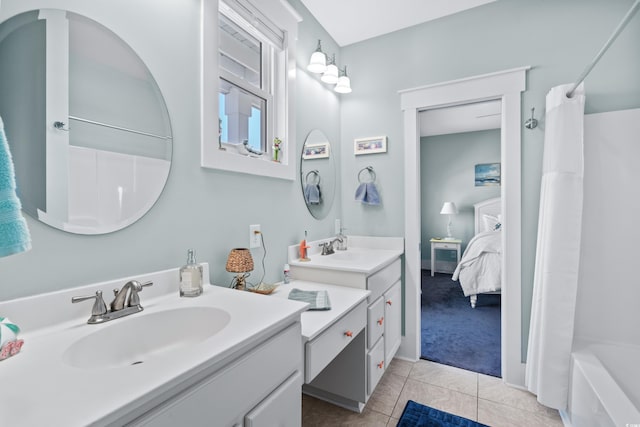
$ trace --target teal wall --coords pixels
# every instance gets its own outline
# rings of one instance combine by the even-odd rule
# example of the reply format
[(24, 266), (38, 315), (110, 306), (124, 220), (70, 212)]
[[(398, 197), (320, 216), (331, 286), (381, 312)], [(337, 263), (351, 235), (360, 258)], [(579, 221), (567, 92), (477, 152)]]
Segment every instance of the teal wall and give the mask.
[[(158, 2), (154, 0), (139, 0), (133, 8), (127, 0), (66, 0), (65, 6), (101, 23), (122, 37), (143, 59), (156, 79), (167, 103), (174, 137), (173, 160), (168, 182), (159, 200), (146, 216), (127, 228), (107, 235), (85, 236), (65, 233), (27, 217), (34, 248), (28, 252), (0, 259), (0, 300), (9, 299), (180, 266), (186, 262), (187, 248), (195, 248), (198, 261), (210, 262), (212, 282), (228, 284), (232, 276), (224, 270), (226, 259), (231, 248), (248, 246), (249, 224), (261, 224), (267, 251), (265, 281), (281, 280), (282, 267), (286, 260), (286, 247), (299, 241), (307, 229), (311, 239), (333, 234), (335, 218), (340, 211), (341, 199), (337, 198), (326, 219), (318, 221), (308, 213), (298, 182), (200, 168), (200, 72), (199, 67), (200, 1)], [(311, 129), (319, 128), (336, 144), (332, 153), (340, 155), (340, 114), (338, 97), (326, 89), (315, 76), (309, 76), (304, 68), (319, 37), (327, 46), (336, 45), (308, 13), (295, 3), (304, 19), (300, 26), (296, 97), (296, 125), (298, 148)], [(262, 250), (252, 249), (256, 267), (250, 280), (257, 279), (262, 273), (260, 265)], [(2, 0), (2, 9), (8, 8), (25, 0)], [(44, 5), (53, 3), (42, 0), (28, 3)]]
[[(403, 124), (398, 91), (425, 85), (529, 65), (533, 67), (527, 74), (527, 88), (522, 97), (523, 123), (530, 114), (530, 108), (535, 107), (538, 120), (543, 116), (545, 95), (551, 87), (574, 81), (599, 50), (632, 4), (633, 0), (569, 0), (557, 1), (501, 0), (457, 14), (342, 48), (342, 60), (349, 68), (353, 92), (342, 100), (341, 135), (343, 143), (342, 173), (344, 189), (343, 218), (351, 233), (404, 236)], [(586, 109), (588, 113), (640, 107), (640, 48), (640, 16), (636, 15), (586, 80)], [(543, 139), (545, 124), (543, 119), (537, 129), (532, 130), (522, 129), (522, 323), (524, 355), (528, 335), (537, 227)], [(382, 209), (370, 209), (353, 203), (357, 171), (368, 163), (376, 168), (379, 189), (384, 205)], [(388, 153), (354, 157), (350, 144), (355, 137), (388, 135)]]
[[(482, 163), (500, 163), (500, 129), (425, 137), (421, 138), (421, 157), (420, 162), (421, 178), (421, 211), (422, 259), (430, 261), (430, 238), (446, 236), (447, 215), (439, 215), (444, 201), (454, 202), (460, 214), (452, 216), (452, 236), (462, 240), (462, 252), (474, 234), (474, 204), (490, 198), (500, 197), (500, 186), (475, 187), (475, 165)], [(437, 259), (455, 262), (455, 258), (453, 251), (437, 251)]]
[[(199, 3), (138, 0), (134, 8), (125, 0), (66, 0), (65, 5), (107, 26), (129, 43), (150, 68), (167, 102), (174, 136), (173, 164), (165, 191), (151, 211), (138, 222), (121, 231), (103, 236), (78, 236), (58, 231), (28, 218), (34, 246), (30, 252), (0, 259), (0, 300), (18, 297), (179, 266), (185, 261), (187, 248), (194, 247), (199, 260), (211, 263), (211, 280), (226, 284), (232, 276), (223, 269), (229, 249), (248, 245), (248, 224), (261, 223), (268, 250), (266, 281), (279, 280), (286, 246), (297, 242), (306, 228), (313, 239), (333, 234), (333, 219), (341, 217), (350, 234), (404, 236), (403, 132), (399, 90), (527, 65), (531, 65), (523, 98), (523, 123), (534, 106), (539, 120), (544, 112), (544, 95), (555, 85), (572, 82), (588, 64), (631, 5), (633, 0), (503, 0), (339, 49), (298, 0), (289, 1), (303, 17), (298, 42), (295, 120), (299, 150), (310, 129), (319, 128), (331, 139), (340, 167), (341, 192), (326, 220), (317, 221), (306, 211), (299, 183), (200, 168)], [(637, 15), (586, 80), (586, 112), (597, 112), (640, 107), (640, 19)], [(523, 347), (527, 340), (532, 289), (544, 125), (543, 119), (536, 130), (522, 130), (522, 229)], [(328, 52), (336, 51), (339, 63), (348, 65), (354, 93), (339, 98), (304, 69), (319, 37)], [(375, 167), (382, 207), (363, 206), (354, 201), (358, 170), (369, 165)], [(353, 138), (388, 135), (388, 153), (355, 157), (353, 153)], [(21, 2), (26, 0), (2, 0), (2, 8)], [(253, 250), (258, 260), (262, 251)], [(27, 3), (54, 3), (32, 0)]]

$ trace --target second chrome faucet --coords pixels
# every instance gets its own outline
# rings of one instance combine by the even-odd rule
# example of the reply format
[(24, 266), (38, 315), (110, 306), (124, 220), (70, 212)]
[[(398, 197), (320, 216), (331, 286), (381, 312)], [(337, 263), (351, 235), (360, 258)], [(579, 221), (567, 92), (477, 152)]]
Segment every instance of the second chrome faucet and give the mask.
[(130, 280), (120, 289), (114, 289), (114, 299), (110, 305), (110, 310), (108, 310), (102, 296), (102, 291), (96, 291), (95, 295), (73, 297), (71, 302), (75, 303), (91, 299), (95, 299), (91, 316), (86, 323), (93, 324), (102, 323), (132, 314), (143, 310), (140, 301), (138, 293), (142, 291), (144, 287), (153, 285), (153, 282), (149, 282), (141, 283), (135, 280)]

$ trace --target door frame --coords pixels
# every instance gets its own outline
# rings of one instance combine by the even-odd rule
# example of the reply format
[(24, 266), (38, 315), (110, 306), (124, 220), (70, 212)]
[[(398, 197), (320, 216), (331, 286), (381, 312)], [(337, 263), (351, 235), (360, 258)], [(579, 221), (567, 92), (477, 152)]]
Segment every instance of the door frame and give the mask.
[(504, 382), (516, 386), (524, 386), (524, 365), (522, 353), (521, 248), (521, 94), (526, 88), (526, 72), (531, 68), (527, 66), (400, 91), (401, 107), (404, 116), (405, 216), (405, 282), (404, 286), (405, 316), (405, 330), (398, 356), (411, 360), (418, 360), (420, 356), (421, 320), (421, 278), (420, 139), (419, 112), (431, 109), (497, 99), (501, 99), (501, 191), (503, 220), (502, 242), (503, 246), (502, 269), (502, 297), (501, 324), (502, 338), (501, 342), (502, 376)]

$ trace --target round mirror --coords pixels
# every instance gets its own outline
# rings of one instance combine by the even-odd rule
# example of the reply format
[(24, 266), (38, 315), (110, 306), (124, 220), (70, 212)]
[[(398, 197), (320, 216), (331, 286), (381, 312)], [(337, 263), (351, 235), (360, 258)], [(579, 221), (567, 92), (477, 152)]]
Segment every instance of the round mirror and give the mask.
[(303, 196), (307, 207), (312, 216), (317, 219), (321, 219), (325, 218), (331, 209), (335, 195), (336, 179), (335, 163), (331, 151), (331, 146), (329, 141), (322, 131), (316, 129), (311, 131), (308, 135), (303, 146), (300, 167), (301, 181)]
[(135, 52), (121, 39), (105, 27), (85, 17), (64, 10), (42, 9), (16, 15), (0, 24), (0, 112), (14, 162), (18, 195), (27, 214), (57, 229), (80, 234), (104, 234), (124, 228), (141, 218), (154, 204), (162, 192), (170, 171), (172, 148), (172, 134), (167, 108), (159, 89), (149, 70)]

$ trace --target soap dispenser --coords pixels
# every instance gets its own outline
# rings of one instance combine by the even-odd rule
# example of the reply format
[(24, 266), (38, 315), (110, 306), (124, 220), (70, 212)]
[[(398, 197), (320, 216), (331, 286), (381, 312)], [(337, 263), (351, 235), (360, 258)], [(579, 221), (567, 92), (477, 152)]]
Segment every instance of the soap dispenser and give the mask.
[(336, 250), (347, 250), (348, 246), (347, 241), (347, 236), (342, 232), (347, 229), (340, 226), (340, 230), (338, 235), (337, 236), (338, 240), (339, 238)]
[(203, 292), (203, 269), (202, 265), (196, 263), (195, 254), (194, 249), (188, 249), (187, 264), (180, 268), (180, 297), (195, 297), (201, 295)]

